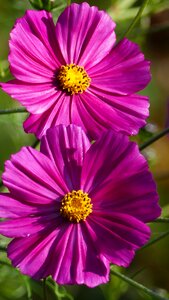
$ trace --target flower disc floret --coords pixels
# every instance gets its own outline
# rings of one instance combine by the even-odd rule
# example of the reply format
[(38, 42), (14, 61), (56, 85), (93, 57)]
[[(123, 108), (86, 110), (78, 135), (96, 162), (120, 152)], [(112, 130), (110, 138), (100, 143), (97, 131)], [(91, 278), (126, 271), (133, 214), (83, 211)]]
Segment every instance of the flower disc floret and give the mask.
[(61, 204), (60, 213), (71, 222), (75, 222), (80, 223), (78, 222), (86, 220), (87, 216), (92, 212), (92, 209), (91, 198), (89, 198), (88, 194), (83, 192), (82, 190), (78, 190), (78, 191), (73, 190), (73, 191), (66, 194), (62, 200)]
[(68, 92), (72, 94), (82, 93), (89, 87), (91, 79), (89, 77), (87, 73), (84, 68), (84, 67), (73, 64), (68, 64), (65, 66), (61, 66), (60, 71), (59, 69), (59, 74), (57, 78), (59, 82), (60, 87)]

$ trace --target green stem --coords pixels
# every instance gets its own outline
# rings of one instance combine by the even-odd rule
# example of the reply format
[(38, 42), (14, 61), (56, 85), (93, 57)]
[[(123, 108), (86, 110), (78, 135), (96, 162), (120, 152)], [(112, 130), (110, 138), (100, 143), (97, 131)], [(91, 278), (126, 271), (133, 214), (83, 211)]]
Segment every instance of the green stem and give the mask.
[(152, 245), (164, 238), (168, 236), (169, 235), (169, 231), (167, 231), (165, 232), (161, 234), (159, 234), (161, 235), (153, 239), (148, 243), (141, 248), (140, 251), (143, 249), (147, 248)]
[(133, 279), (147, 268), (143, 267), (142, 268), (138, 270), (133, 274), (129, 277), (132, 279)]
[(161, 217), (153, 221), (153, 223), (169, 223), (169, 218), (165, 217)]
[(162, 131), (156, 135), (149, 139), (138, 148), (141, 150), (141, 151), (156, 141), (164, 136), (169, 133), (169, 127), (167, 128), (166, 128)]
[(13, 266), (7, 262), (0, 260), (0, 264), (7, 266), (11, 268), (13, 268)]
[(31, 147), (34, 148), (36, 148), (38, 145), (40, 141), (39, 140), (35, 140), (35, 141), (32, 145)]
[(67, 5), (68, 7), (71, 3), (71, 0), (67, 0)]
[(3, 182), (1, 180), (0, 182), (0, 187), (4, 186), (3, 185)]
[(19, 113), (24, 113), (28, 111), (24, 108), (22, 107), (18, 107), (20, 108), (6, 109), (0, 110), (0, 115), (6, 114)]
[(29, 300), (33, 300), (32, 295), (31, 286), (30, 285), (29, 278), (21, 275), (22, 279), (24, 282), (27, 293), (27, 299)]
[(7, 248), (4, 246), (0, 246), (0, 251), (5, 252), (6, 252)]
[(132, 22), (129, 27), (124, 34), (122, 38), (127, 37), (132, 30), (135, 26), (138, 21), (140, 20), (142, 13), (149, 1), (150, 0), (144, 0), (137, 14)]
[(111, 269), (111, 273), (116, 276), (118, 277), (127, 283), (139, 290), (152, 297), (154, 297), (154, 299), (156, 299), (167, 300), (167, 299), (159, 295), (150, 289), (149, 289), (141, 284), (122, 274), (114, 270), (112, 266)]
[(44, 300), (47, 300), (47, 295), (46, 282), (46, 278), (44, 278), (43, 281), (43, 290)]

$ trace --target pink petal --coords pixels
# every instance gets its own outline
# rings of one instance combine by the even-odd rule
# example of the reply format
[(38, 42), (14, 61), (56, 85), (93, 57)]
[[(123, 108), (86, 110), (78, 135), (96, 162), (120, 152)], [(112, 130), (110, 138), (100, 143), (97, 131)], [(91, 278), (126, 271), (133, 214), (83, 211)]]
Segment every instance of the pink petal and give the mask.
[(95, 94), (95, 92), (93, 89), (92, 93), (86, 92), (81, 95), (77, 95), (73, 98), (72, 107), (72, 122), (81, 126), (89, 135), (93, 140), (99, 137), (101, 132), (105, 131), (107, 129), (113, 129), (119, 132), (119, 131), (129, 135), (137, 134), (139, 129), (146, 124), (146, 118), (148, 117), (149, 111), (148, 112), (149, 105), (148, 98), (144, 96), (137, 95), (117, 96), (111, 96), (107, 93), (107, 98), (103, 97), (102, 93)]
[[(53, 106), (53, 104), (57, 105), (56, 103), (60, 102), (63, 97), (63, 93), (57, 89), (56, 85), (55, 87), (52, 82), (35, 84), (23, 82), (16, 79), (17, 80), (12, 80), (7, 83), (1, 83), (1, 86), (3, 90), (9, 94), (13, 98), (19, 101), (22, 105), (26, 107), (29, 112), (39, 114), (43, 113), (47, 110)], [(56, 116), (56, 111), (55, 114)]]
[(36, 83), (40, 83), (50, 81), (53, 76), (54, 71), (62, 64), (58, 60), (57, 55), (59, 50), (56, 51), (55, 40), (55, 29), (54, 24), (52, 20), (51, 14), (45, 11), (27, 11), (25, 15), (22, 18), (18, 19), (11, 33), (10, 46), (10, 52), (9, 59), (11, 71), (14, 76), (18, 79), (28, 82)]
[(78, 190), (80, 186), (81, 169), (83, 162), (84, 156), (86, 152), (90, 146), (90, 143), (84, 132), (80, 129), (82, 128), (72, 125), (67, 126), (61, 125), (54, 128), (49, 129), (46, 134), (46, 135), (42, 137), (41, 146), (41, 152), (50, 158), (53, 162), (57, 169), (59, 174), (65, 181), (70, 190), (76, 189)]
[[(103, 256), (99, 254), (95, 246), (94, 247), (94, 242), (89, 237), (81, 228), (80, 224), (75, 225), (71, 226), (71, 231), (67, 232), (62, 238), (61, 235), (57, 244), (56, 242), (55, 250), (52, 256), (50, 261), (51, 267), (50, 273), (53, 274), (53, 279), (59, 284), (85, 284), (90, 287), (93, 287), (100, 284), (108, 281), (109, 263)], [(65, 272), (62, 271), (65, 270)]]
[(30, 114), (30, 115), (26, 120), (23, 125), (24, 126), (24, 130), (29, 133), (34, 133), (39, 139), (45, 134), (47, 129), (51, 127), (53, 127), (60, 124), (69, 125), (71, 122), (71, 116), (70, 111), (71, 113), (72, 98), (71, 96), (64, 94), (62, 94), (52, 106), (45, 112), (41, 114)]
[(49, 265), (45, 263), (49, 258), (53, 249), (53, 245), (55, 242), (56, 236), (60, 231), (60, 227), (58, 229), (44, 233), (38, 233), (27, 237), (14, 239), (9, 245), (7, 250), (8, 256), (11, 260), (13, 265), (21, 270), (22, 273), (30, 276), (36, 279), (40, 279), (49, 275), (49, 274), (45, 275), (46, 270)]
[(64, 194), (68, 192), (68, 190), (63, 180), (57, 170), (53, 165), (49, 158), (44, 155), (36, 150), (29, 147), (26, 147), (16, 154), (11, 156), (11, 160), (7, 161), (5, 167), (5, 171), (2, 176), (3, 182), (5, 186), (9, 189), (12, 195), (18, 199), (22, 199), (22, 201), (30, 203), (43, 203), (49, 204), (54, 200), (58, 201)]
[(103, 11), (99, 11), (97, 7), (91, 7), (86, 3), (79, 4), (73, 3), (65, 9), (58, 19), (56, 26), (56, 35), (59, 48), (60, 46), (60, 51), (63, 55), (66, 62), (69, 63), (75, 63), (79, 65), (84, 66), (86, 69), (95, 65), (103, 59), (110, 51), (115, 42), (115, 34), (114, 32), (115, 24), (109, 16)]
[(149, 227), (135, 218), (127, 214), (115, 213), (112, 212), (108, 214), (92, 214), (91, 217), (88, 217), (88, 226), (93, 232), (93, 239), (95, 235), (95, 242), (96, 246), (109, 261), (117, 265), (127, 267), (130, 263), (134, 255), (134, 251), (142, 246), (147, 242), (150, 237), (150, 231)]
[(111, 93), (113, 95), (119, 94), (123, 95), (132, 94), (141, 90), (144, 89), (151, 79), (149, 61), (145, 60), (144, 56), (141, 52), (137, 44), (131, 42), (125, 38), (113, 48), (111, 52), (99, 63), (96, 66), (89, 70), (87, 70), (89, 77), (92, 78), (91, 87), (95, 90), (100, 89), (105, 98), (107, 93)]
[(49, 230), (51, 227), (56, 228), (56, 226), (58, 226), (63, 222), (62, 218), (58, 214), (58, 210), (54, 211), (54, 206), (53, 209), (53, 213), (49, 213), (45, 216), (31, 216), (23, 217), (11, 220), (0, 222), (0, 233), (6, 236), (7, 237), (27, 237), (38, 232), (43, 231)]
[(3, 193), (5, 194), (0, 194), (0, 217), (3, 218), (7, 218), (14, 219), (20, 217), (24, 217), (30, 215), (42, 215), (50, 213), (58, 209), (58, 204), (55, 200), (51, 201), (50, 202), (48, 206), (47, 204), (42, 202), (38, 204), (37, 203), (35, 207), (33, 204), (29, 203), (29, 205), (25, 203), (22, 203), (22, 199), (20, 202), (18, 199), (13, 198), (13, 196), (7, 193)]
[(132, 153), (132, 148), (135, 144), (130, 142), (128, 137), (119, 133), (119, 134), (110, 130), (102, 134), (100, 138), (93, 144), (91, 146), (85, 156), (83, 165), (81, 181), (81, 188), (86, 191), (91, 193), (97, 186), (100, 187), (100, 184), (104, 185), (104, 181), (110, 181), (110, 176), (114, 169), (126, 156), (126, 152)]
[[(8, 255), (14, 266), (19, 267), (22, 272), (36, 279), (40, 279), (50, 275), (52, 275), (53, 279), (59, 284), (87, 284), (90, 288), (102, 283), (108, 282), (109, 263), (104, 257), (98, 254), (96, 257), (96, 249), (93, 242), (85, 232), (84, 237), (79, 224), (73, 225), (68, 223), (52, 232), (48, 232), (45, 234), (38, 234), (22, 239), (16, 239), (8, 246)], [(23, 247), (19, 247), (21, 243)]]
[(151, 221), (159, 216), (161, 211), (158, 205), (158, 196), (156, 191), (156, 187), (151, 174), (148, 170), (148, 165), (144, 157), (140, 153), (136, 144), (129, 141), (127, 137), (121, 134), (117, 134), (111, 130), (103, 134), (101, 138), (94, 143), (85, 155), (81, 178), (81, 189), (89, 193), (93, 204), (93, 210), (98, 212), (103, 211), (106, 213), (110, 211), (126, 213), (139, 219), (144, 222), (148, 222)]

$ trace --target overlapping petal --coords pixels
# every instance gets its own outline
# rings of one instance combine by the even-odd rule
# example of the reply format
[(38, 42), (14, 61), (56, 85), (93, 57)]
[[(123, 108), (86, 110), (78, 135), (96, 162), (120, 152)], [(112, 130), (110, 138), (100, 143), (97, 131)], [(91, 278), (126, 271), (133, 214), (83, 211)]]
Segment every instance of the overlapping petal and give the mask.
[(61, 125), (54, 128), (49, 129), (47, 135), (42, 137), (41, 148), (41, 152), (50, 158), (56, 166), (58, 171), (61, 176), (65, 181), (70, 190), (76, 189), (78, 190), (80, 186), (81, 170), (83, 162), (84, 156), (86, 152), (90, 146), (90, 142), (80, 127), (75, 126), (71, 125), (67, 128)]
[(158, 198), (156, 187), (151, 174), (148, 170), (148, 166), (146, 161), (139, 151), (138, 147), (136, 144), (129, 141), (128, 137), (121, 134), (117, 134), (112, 131), (107, 131), (93, 144), (86, 154), (85, 157), (82, 170), (81, 185), (81, 189), (88, 192), (93, 201), (93, 207), (94, 211), (98, 212), (102, 211), (106, 214), (110, 209), (114, 211), (128, 214), (135, 217), (144, 222), (148, 222), (159, 216), (161, 211), (157, 204)]
[[(98, 138), (102, 132), (113, 127), (115, 131), (122, 131), (127, 134), (137, 134), (140, 127), (144, 126), (146, 123), (145, 119), (148, 117), (149, 111), (149, 102), (147, 97), (139, 95), (115, 96), (112, 97), (108, 96), (106, 100), (98, 93), (97, 98), (94, 94), (86, 92), (84, 94), (72, 96), (62, 96), (57, 100), (59, 101), (42, 114), (31, 114), (24, 123), (25, 132), (32, 133), (36, 132), (36, 134), (40, 139), (45, 133), (48, 128), (61, 124), (67, 125), (72, 123), (82, 127), (88, 134), (89, 138), (94, 139)], [(39, 107), (40, 111), (43, 108)]]
[(149, 111), (148, 112), (149, 105), (148, 98), (144, 96), (137, 95), (117, 96), (113, 96), (107, 95), (106, 98), (101, 94), (97, 91), (95, 94), (87, 92), (81, 95), (77, 95), (72, 104), (72, 122), (77, 125), (80, 125), (83, 129), (87, 131), (88, 135), (93, 139), (99, 138), (100, 133), (108, 129), (114, 128), (114, 130), (118, 132), (121, 131), (126, 134), (130, 134), (133, 135), (138, 133), (139, 128), (145, 125), (146, 123), (145, 119), (148, 117)]
[[(109, 130), (102, 135), (95, 143), (91, 145), (88, 138), (81, 128), (74, 125), (65, 126), (61, 125), (47, 131), (47, 135), (42, 138), (41, 153), (29, 147), (22, 148), (20, 152), (12, 156), (10, 161), (7, 160), (3, 181), (10, 192), (9, 197), (5, 194), (0, 194), (0, 211), (7, 220), (0, 223), (0, 232), (6, 236), (15, 238), (8, 247), (8, 255), (14, 266), (19, 267), (22, 272), (36, 279), (40, 279), (51, 275), (58, 284), (85, 284), (92, 287), (108, 281), (109, 267), (109, 262), (121, 266), (127, 267), (133, 258), (136, 250), (146, 243), (150, 236), (150, 229), (145, 223), (153, 220), (160, 215), (160, 209), (157, 203), (158, 199), (156, 188), (148, 169), (148, 165), (145, 159), (140, 153), (135, 143), (129, 141), (128, 136)], [(82, 190), (81, 192), (87, 193), (91, 199), (92, 209), (85, 219), (80, 219), (80, 223), (72, 222), (68, 214), (64, 214), (60, 208), (64, 206), (65, 211), (70, 209), (72, 205), (78, 205), (77, 198), (72, 198), (69, 204), (62, 201), (68, 193), (72, 196), (72, 190)], [(9, 203), (4, 202), (9, 199)]]
[(67, 191), (68, 193), (68, 188), (65, 183), (63, 179), (60, 175), (58, 171), (53, 165), (50, 159), (41, 153), (36, 150), (29, 147), (22, 148), (20, 152), (11, 156), (11, 160), (6, 162), (5, 167), (5, 171), (2, 177), (4, 185), (8, 188), (12, 196), (22, 199), (23, 202), (34, 203), (52, 204), (53, 200), (60, 201), (60, 197), (62, 197)]
[(45, 134), (47, 129), (53, 127), (60, 124), (68, 125), (73, 122), (71, 122), (71, 115), (72, 97), (62, 94), (61, 96), (56, 103), (55, 103), (46, 111), (42, 114), (30, 114), (30, 115), (26, 120), (23, 125), (26, 132), (31, 133), (37, 132), (36, 133), (37, 137), (40, 138)]

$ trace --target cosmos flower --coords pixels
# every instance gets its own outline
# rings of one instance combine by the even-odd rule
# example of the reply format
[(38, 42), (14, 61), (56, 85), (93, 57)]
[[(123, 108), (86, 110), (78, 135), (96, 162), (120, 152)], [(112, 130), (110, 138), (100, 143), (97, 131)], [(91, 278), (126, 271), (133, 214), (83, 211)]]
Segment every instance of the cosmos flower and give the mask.
[(109, 280), (109, 267), (110, 263), (120, 266), (127, 267), (133, 258), (136, 250), (146, 243), (150, 236), (150, 229), (145, 223), (153, 220), (159, 216), (160, 209), (157, 203), (158, 198), (155, 185), (145, 159), (140, 153), (136, 144), (129, 141), (128, 137), (120, 133), (116, 133), (112, 130), (105, 132), (92, 146), (83, 130), (75, 125), (65, 126), (62, 125), (49, 129), (42, 139), (40, 152), (30, 147), (25, 147), (6, 162), (5, 171), (2, 178), (5, 186), (9, 189), (9, 193), (0, 194), (0, 217), (8, 219), (0, 223), (0, 233), (14, 239), (10, 243), (7, 251), (13, 265), (18, 268), (24, 273), (36, 279), (40, 279), (51, 275), (58, 284), (85, 284), (91, 288)]
[(99, 11), (97, 7), (91, 7), (86, 3), (78, 4), (74, 3), (65, 9), (58, 19), (56, 26), (54, 25), (51, 14), (45, 11), (36, 11), (28, 10), (22, 18), (18, 19), (12, 31), (9, 45), (10, 49), (9, 59), (11, 72), (16, 79), (1, 84), (3, 90), (16, 99), (31, 113), (24, 123), (24, 131), (34, 133), (39, 139), (46, 132), (47, 128), (60, 124), (68, 125), (72, 123), (81, 126), (91, 139), (96, 139), (104, 129), (113, 129), (129, 135), (138, 133), (139, 128), (143, 126), (148, 115), (149, 102), (147, 97), (135, 94), (146, 86), (150, 80), (149, 62), (145, 60), (144, 56), (137, 45), (125, 38), (116, 45), (115, 24), (106, 12)]

